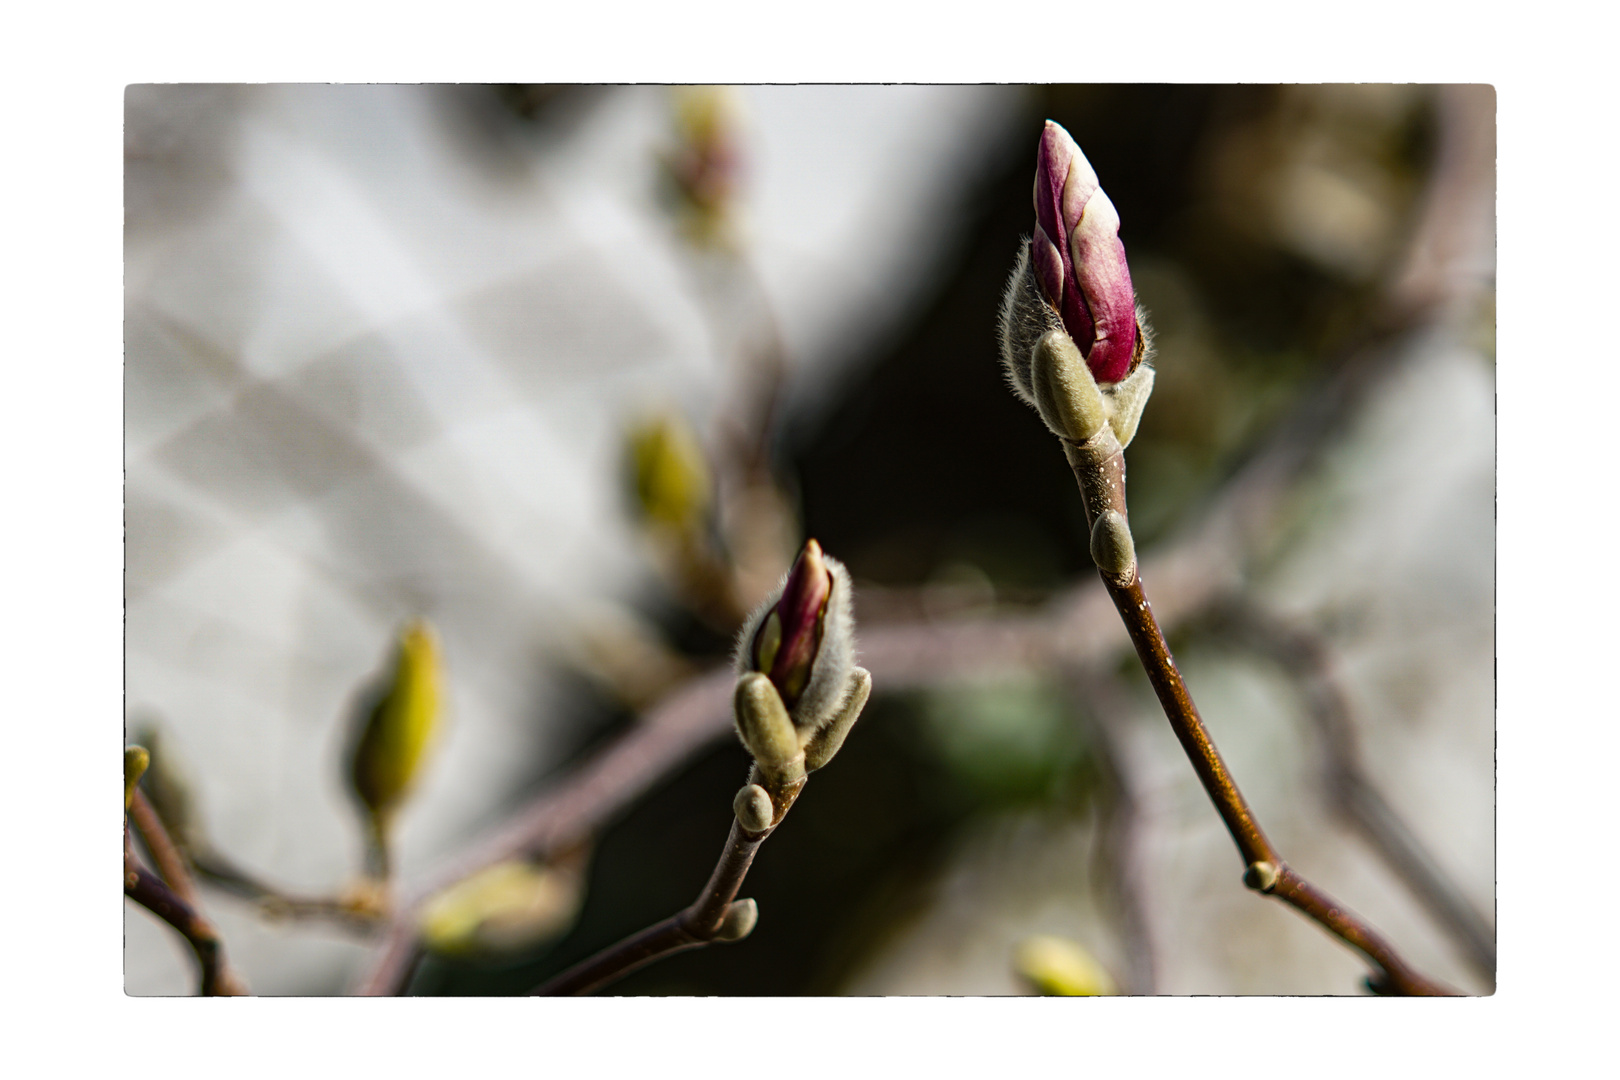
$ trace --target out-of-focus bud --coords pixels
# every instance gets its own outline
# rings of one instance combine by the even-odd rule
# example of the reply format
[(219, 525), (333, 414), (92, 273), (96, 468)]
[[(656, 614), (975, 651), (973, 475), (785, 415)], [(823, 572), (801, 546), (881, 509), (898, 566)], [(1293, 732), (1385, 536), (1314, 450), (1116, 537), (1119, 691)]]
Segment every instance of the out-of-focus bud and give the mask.
[(437, 953), (463, 956), (496, 955), (526, 949), (561, 936), (574, 922), (582, 898), (582, 877), (578, 872), (519, 861), (509, 861), (495, 864), (438, 894), (424, 906), (419, 925), (425, 945)]
[(127, 746), (124, 755), (125, 809), (129, 808), (137, 784), (149, 765), (150, 759), (149, 752), (142, 746)]
[(827, 722), (847, 694), (854, 665), (852, 586), (847, 570), (835, 559), (824, 555), (817, 541), (808, 539), (776, 594), (755, 611), (739, 636), (738, 673), (765, 672), (797, 728), (815, 728)]
[(1135, 300), (1123, 245), (1117, 236), (1121, 220), (1088, 161), (1065, 129), (1048, 119), (1039, 144), (1034, 192), (1037, 223), (1031, 242), (1031, 264), (1045, 298), (1055, 308), (1099, 384), (1122, 381), (1141, 362)]
[(438, 645), (432, 629), (424, 620), (415, 620), (402, 629), (396, 644), (391, 671), (381, 695), (370, 709), (351, 758), (350, 776), (355, 792), (376, 821), (383, 822), (397, 809), (418, 777), (437, 728), (441, 712), (442, 678)]
[(1017, 948), (1014, 958), (1014, 969), (1041, 994), (1052, 996), (1103, 996), (1117, 994), (1116, 985), (1110, 975), (1087, 951), (1071, 940), (1059, 937), (1042, 935), (1026, 939)]
[(712, 483), (707, 461), (694, 433), (679, 412), (666, 412), (639, 423), (629, 432), (634, 491), (638, 509), (648, 521), (683, 531), (699, 528), (708, 512), (712, 496)]
[(674, 199), (678, 219), (693, 244), (725, 248), (735, 242), (733, 215), (741, 161), (737, 136), (737, 103), (733, 91), (726, 87), (677, 87), (674, 97), (676, 148), (663, 160), (665, 174)]

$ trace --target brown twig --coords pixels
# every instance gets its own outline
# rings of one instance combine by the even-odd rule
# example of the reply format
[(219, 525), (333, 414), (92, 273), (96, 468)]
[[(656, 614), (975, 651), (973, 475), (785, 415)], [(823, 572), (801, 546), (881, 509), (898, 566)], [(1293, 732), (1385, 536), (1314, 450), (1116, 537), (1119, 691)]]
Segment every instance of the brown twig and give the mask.
[(1357, 829), (1459, 947), (1479, 974), (1494, 982), (1496, 966), (1495, 931), (1368, 777), (1358, 749), (1349, 697), (1335, 675), (1327, 648), (1318, 636), (1288, 624), (1241, 597), (1231, 597), (1211, 611), (1211, 620), (1222, 631), (1216, 640), (1251, 648), (1277, 663), (1299, 685), (1307, 713), (1319, 737), (1326, 796), (1330, 807)]
[(126, 832), (124, 883), (126, 895), (166, 922), (186, 940), (198, 961), (200, 972), (200, 994), (204, 996), (239, 996), (249, 991), (226, 963), (223, 946), (216, 929), (196, 908), (186, 902), (158, 876), (140, 865), (128, 845)]
[(199, 897), (185, 858), (168, 833), (155, 809), (138, 785), (132, 793), (128, 811), (130, 821), (149, 854), (161, 878), (178, 899), (194, 910), (200, 908)]
[(1377, 970), (1369, 984), (1375, 991), (1407, 995), (1443, 995), (1455, 992), (1417, 973), (1369, 925), (1290, 869), (1262, 829), (1217, 750), (1185, 686), (1150, 607), (1138, 573), (1133, 570), (1128, 585), (1104, 578), (1104, 582), (1124, 623), (1155, 692), (1200, 781), (1221, 816), (1245, 861), (1244, 884), (1289, 903), (1363, 955)]
[(191, 854), (190, 863), (198, 880), (221, 891), (254, 904), (262, 917), (272, 920), (324, 921), (357, 933), (370, 934), (386, 923), (386, 912), (366, 910), (354, 902), (335, 897), (314, 897), (292, 894), (258, 879), (212, 850)]
[(564, 972), (532, 991), (535, 996), (559, 996), (584, 995), (607, 985), (656, 960), (720, 941), (736, 941), (751, 931), (755, 914), (750, 900), (736, 901), (736, 895), (760, 846), (775, 828), (750, 834), (734, 819), (722, 855), (704, 888), (692, 904), (675, 915), (616, 944)]

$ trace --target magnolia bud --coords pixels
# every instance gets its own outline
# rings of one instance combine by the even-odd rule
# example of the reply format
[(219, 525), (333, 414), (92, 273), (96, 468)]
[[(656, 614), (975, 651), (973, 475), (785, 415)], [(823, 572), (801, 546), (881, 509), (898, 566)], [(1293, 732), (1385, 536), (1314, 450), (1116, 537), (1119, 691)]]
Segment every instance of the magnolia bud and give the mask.
[(432, 898), (423, 908), (419, 924), (424, 943), (437, 953), (455, 955), (493, 955), (529, 948), (559, 936), (572, 926), (583, 894), (580, 874), (516, 860), (492, 865)]
[(802, 731), (820, 728), (833, 719), (848, 692), (854, 667), (852, 585), (848, 572), (839, 561), (823, 554), (817, 541), (808, 540), (778, 591), (750, 616), (739, 637), (736, 666), (740, 675), (750, 672), (766, 673), (796, 727)]
[(769, 796), (763, 787), (756, 784), (747, 784), (739, 791), (734, 799), (733, 807), (735, 816), (744, 829), (752, 833), (762, 833), (772, 825), (774, 809)]
[(1071, 940), (1053, 936), (1038, 936), (1027, 939), (1018, 946), (1014, 959), (1015, 970), (1041, 994), (1056, 996), (1094, 996), (1115, 994), (1117, 990), (1112, 977), (1088, 952)]
[(1095, 563), (1108, 576), (1128, 582), (1132, 576), (1136, 563), (1133, 538), (1126, 518), (1115, 510), (1109, 509), (1097, 516), (1090, 538), (1090, 552)]
[(1107, 384), (1123, 380), (1140, 362), (1135, 301), (1123, 246), (1118, 237), (1119, 217), (1078, 145), (1060, 125), (1047, 120), (1039, 145), (1034, 191), (1037, 224), (1031, 242), (1032, 267), (1045, 298), (1055, 308), (1098, 383)]
[(136, 786), (150, 763), (150, 753), (142, 746), (126, 746), (124, 758), (125, 808), (129, 808)]
[(441, 709), (441, 674), (438, 648), (433, 632), (425, 621), (414, 621), (405, 628), (397, 641), (392, 671), (382, 693), (370, 710), (352, 756), (350, 775), (355, 792), (374, 817), (386, 818), (403, 800), (418, 775), (436, 729)]
[(701, 526), (708, 512), (712, 496), (712, 482), (707, 461), (695, 434), (680, 413), (668, 412), (650, 418), (636, 425), (629, 434), (630, 454), (637, 507), (645, 519), (651, 522), (683, 530), (695, 529)]
[[(1048, 120), (1039, 145), (1034, 192), (1036, 226), (1031, 240), (1023, 245), (1003, 299), (1000, 320), (1002, 355), (1013, 390), (1040, 412), (1051, 431), (1071, 441), (1082, 441), (1099, 429), (1097, 402), (1122, 447), (1129, 444), (1152, 386), (1151, 339), (1144, 313), (1136, 307), (1116, 212), (1083, 154), (1062, 127)], [(1066, 339), (1073, 351), (1053, 344)]]
[(726, 911), (720, 927), (715, 936), (715, 940), (726, 943), (739, 941), (745, 938), (753, 931), (758, 921), (758, 909), (756, 901), (751, 897), (731, 902)]

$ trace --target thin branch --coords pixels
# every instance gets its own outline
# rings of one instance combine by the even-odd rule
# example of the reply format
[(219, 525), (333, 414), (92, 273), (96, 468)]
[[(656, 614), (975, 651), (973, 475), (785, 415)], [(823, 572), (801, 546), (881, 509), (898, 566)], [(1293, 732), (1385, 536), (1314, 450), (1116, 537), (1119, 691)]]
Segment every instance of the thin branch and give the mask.
[(736, 901), (736, 895), (760, 846), (775, 828), (751, 834), (734, 819), (719, 861), (700, 894), (689, 907), (574, 966), (532, 991), (535, 996), (565, 996), (586, 994), (605, 986), (658, 959), (714, 943), (737, 941), (751, 931), (755, 914), (751, 901)]
[(125, 871), (125, 894), (166, 922), (188, 942), (198, 962), (200, 971), (200, 994), (204, 996), (239, 996), (249, 991), (226, 963), (223, 946), (216, 929), (199, 911), (183, 900), (157, 875), (139, 865), (128, 846), (126, 834)]
[(1377, 970), (1368, 985), (1378, 992), (1411, 995), (1448, 995), (1454, 991), (1419, 974), (1368, 924), (1289, 868), (1264, 832), (1218, 752), (1188, 692), (1149, 605), (1138, 573), (1133, 568), (1127, 585), (1103, 578), (1167, 718), (1200, 780), (1232, 836), (1246, 864), (1244, 884), (1283, 900), (1315, 921), (1357, 951)]
[(138, 785), (132, 792), (128, 810), (130, 821), (146, 848), (160, 876), (178, 899), (194, 910), (200, 908), (198, 894), (185, 858), (168, 833), (155, 809)]
[(262, 917), (274, 921), (324, 921), (354, 933), (371, 934), (386, 924), (386, 913), (367, 910), (351, 901), (335, 897), (312, 897), (289, 893), (254, 876), (214, 851), (203, 851), (192, 854), (190, 862), (198, 880), (223, 892), (254, 904)]
[(1277, 663), (1299, 686), (1322, 751), (1326, 795), (1331, 808), (1357, 829), (1455, 942), (1479, 974), (1494, 982), (1496, 967), (1495, 931), (1368, 777), (1359, 752), (1350, 700), (1335, 674), (1327, 648), (1318, 636), (1283, 622), (1245, 599), (1233, 597), (1211, 612), (1211, 619), (1222, 631), (1217, 640), (1251, 648)]
[(360, 983), (357, 992), (367, 995), (401, 994), (408, 980), (416, 948), (418, 914), (423, 903), (438, 892), (492, 864), (519, 857), (543, 858), (584, 841), (634, 802), (651, 784), (730, 729), (730, 700), (736, 677), (729, 669), (720, 669), (689, 682), (645, 716), (637, 725), (585, 761), (399, 903), (372, 966)]

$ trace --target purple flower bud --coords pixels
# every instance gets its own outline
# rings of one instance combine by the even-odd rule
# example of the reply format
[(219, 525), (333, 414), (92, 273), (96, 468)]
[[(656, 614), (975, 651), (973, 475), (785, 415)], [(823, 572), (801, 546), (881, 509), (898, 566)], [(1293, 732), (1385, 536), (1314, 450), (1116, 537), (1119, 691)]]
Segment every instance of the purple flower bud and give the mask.
[(779, 589), (752, 614), (739, 635), (736, 664), (739, 675), (752, 671), (765, 672), (796, 728), (802, 732), (818, 730), (834, 719), (850, 690), (855, 657), (852, 582), (848, 572), (838, 560), (824, 554), (814, 539), (808, 540)]
[(766, 673), (789, 709), (795, 704), (807, 684), (822, 639), (823, 617), (834, 583), (818, 543), (814, 538), (808, 540), (792, 566), (780, 597), (770, 609), (754, 634), (749, 651), (752, 669)]
[(1135, 301), (1123, 244), (1118, 239), (1119, 216), (1081, 150), (1064, 128), (1048, 119), (1039, 144), (1034, 189), (1036, 228), (1029, 247), (1031, 267), (1046, 300), (1053, 306), (1099, 385), (1124, 380), (1140, 362)]

